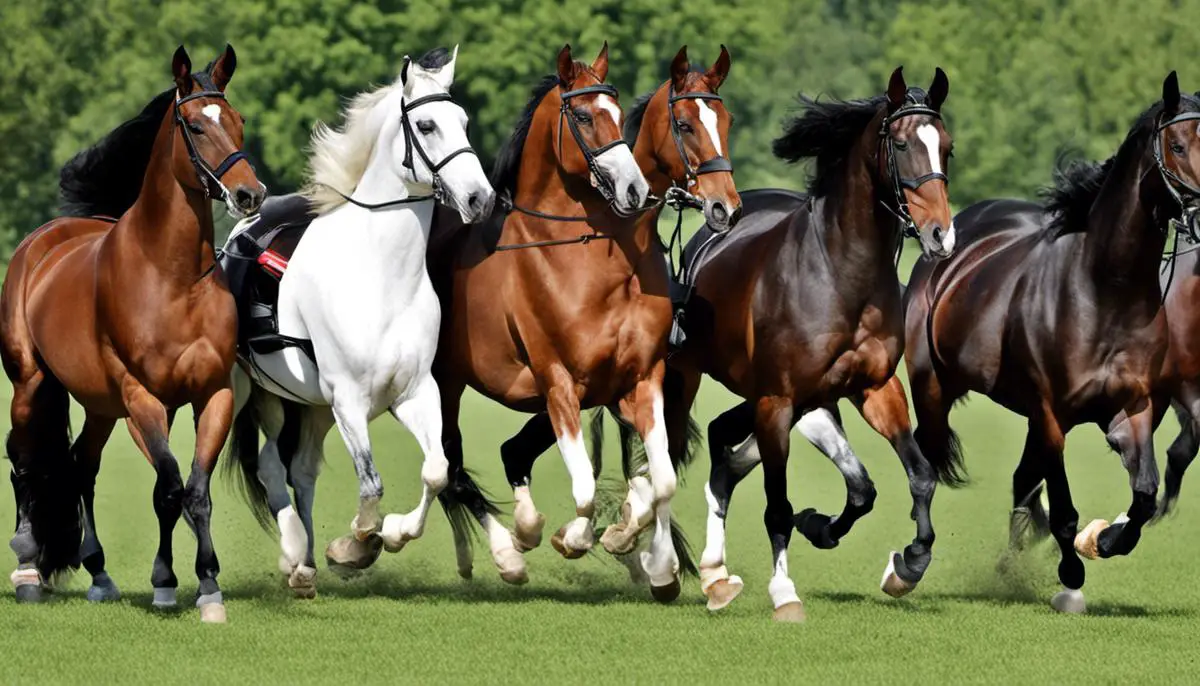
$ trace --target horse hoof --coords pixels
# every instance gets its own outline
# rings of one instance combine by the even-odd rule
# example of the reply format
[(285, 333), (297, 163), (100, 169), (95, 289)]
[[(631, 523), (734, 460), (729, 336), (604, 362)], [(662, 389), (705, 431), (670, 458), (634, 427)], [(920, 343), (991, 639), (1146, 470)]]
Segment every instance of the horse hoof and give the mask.
[(714, 581), (705, 591), (707, 598), (707, 610), (714, 612), (718, 611), (728, 606), (740, 594), (744, 587), (743, 581), (737, 575)]
[(551, 537), (551, 543), (554, 549), (562, 556), (567, 559), (577, 559), (582, 557), (589, 551), (586, 549), (576, 549), (567, 547), (565, 542), (566, 528), (565, 524)]
[(775, 622), (792, 623), (804, 623), (806, 620), (806, 614), (802, 602), (797, 601), (786, 603), (776, 608), (773, 613), (773, 618)]
[(894, 598), (902, 598), (916, 588), (916, 584), (907, 581), (898, 576), (895, 570), (895, 558), (898, 553), (892, 552), (888, 558), (888, 563), (881, 581), (880, 588), (886, 594)]
[(227, 619), (225, 606), (221, 603), (209, 603), (200, 606), (200, 617), (202, 623), (217, 624), (222, 624), (226, 623)]
[(533, 521), (516, 520), (511, 535), (513, 545), (520, 553), (526, 553), (538, 547), (542, 541), (545, 518), (541, 513), (537, 513)]
[(618, 556), (630, 554), (636, 546), (637, 540), (636, 535), (629, 535), (629, 529), (624, 523), (617, 523), (607, 527), (601, 537), (601, 543), (605, 550), (612, 555)]
[(1052, 607), (1059, 612), (1071, 614), (1082, 614), (1086, 612), (1086, 604), (1082, 591), (1077, 589), (1064, 589), (1053, 596), (1051, 602)]
[(119, 589), (112, 580), (107, 578), (103, 579), (94, 580), (87, 593), (87, 600), (94, 603), (111, 602), (119, 600), (121, 596)]
[(41, 584), (22, 584), (15, 587), (16, 602), (28, 604), (41, 603), (46, 599)]
[(175, 588), (168, 587), (166, 588), (153, 588), (153, 594), (152, 605), (155, 609), (164, 610), (169, 610), (174, 609), (177, 605), (176, 592)]
[(293, 573), (289, 576), (288, 585), (296, 598), (303, 599), (310, 599), (315, 598), (316, 594), (315, 581), (316, 569), (303, 565), (299, 565)]
[(510, 585), (522, 585), (528, 582), (527, 568), (524, 558), (514, 549), (510, 548), (499, 552), (493, 557), (501, 579)]
[(464, 580), (471, 580), (473, 577), (473, 566), (467, 566), (465, 567), (459, 567), (457, 571), (458, 575)]
[(681, 586), (678, 578), (674, 578), (669, 584), (662, 586), (651, 586), (651, 594), (655, 601), (665, 604), (673, 602), (679, 597), (681, 590)]
[(404, 516), (395, 514), (389, 514), (384, 518), (379, 534), (383, 544), (383, 548), (389, 553), (398, 553), (405, 547), (407, 543), (416, 538), (403, 532)]
[(326, 550), (326, 560), (330, 569), (343, 576), (351, 576), (369, 567), (377, 561), (381, 554), (383, 546), (382, 538), (373, 535), (365, 541), (360, 541), (356, 536), (346, 535), (331, 541)]
[(1095, 560), (1099, 558), (1098, 539), (1101, 532), (1109, 526), (1109, 522), (1101, 519), (1094, 519), (1075, 537), (1074, 544), (1075, 550), (1082, 556), (1090, 560)]

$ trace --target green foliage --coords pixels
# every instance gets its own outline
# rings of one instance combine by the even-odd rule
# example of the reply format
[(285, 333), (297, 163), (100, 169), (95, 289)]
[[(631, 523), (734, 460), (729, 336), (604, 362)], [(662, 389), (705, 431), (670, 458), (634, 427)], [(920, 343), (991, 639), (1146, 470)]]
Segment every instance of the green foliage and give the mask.
[[(664, 81), (669, 60), (686, 43), (693, 63), (708, 66), (724, 43), (733, 55), (733, 69), (722, 92), (736, 118), (731, 144), (740, 186), (802, 186), (804, 174), (771, 158), (770, 142), (794, 108), (796, 92), (856, 98), (881, 92), (894, 66), (904, 63), (910, 84), (928, 85), (934, 66), (942, 66), (952, 79), (947, 122), (956, 139), (953, 198), (958, 206), (990, 196), (1031, 196), (1049, 177), (1056, 154), (1068, 147), (1096, 159), (1111, 154), (1136, 116), (1155, 98), (1165, 73), (1200, 50), (1200, 37), (1183, 18), (1200, 16), (1200, 0), (732, 0), (723, 3), (688, 0), (378, 0), (248, 0), (224, 5), (219, 12), (193, 0), (27, 0), (0, 4), (0, 213), (0, 255), (9, 253), (19, 238), (55, 214), (58, 167), (169, 86), (168, 65), (174, 45), (185, 43), (199, 66), (228, 41), (238, 49), (240, 67), (229, 98), (247, 117), (248, 148), (273, 192), (291, 191), (302, 182), (309, 133), (316, 120), (336, 120), (342, 101), (373, 84), (394, 80), (404, 54), (417, 56), (433, 46), (461, 44), (456, 93), (472, 117), (473, 143), (489, 159), (506, 139), (533, 83), (553, 69), (556, 50), (569, 41), (579, 59), (591, 60), (604, 40), (610, 41), (610, 80), (622, 90), (625, 104)], [(1184, 85), (1197, 83), (1184, 67)]]

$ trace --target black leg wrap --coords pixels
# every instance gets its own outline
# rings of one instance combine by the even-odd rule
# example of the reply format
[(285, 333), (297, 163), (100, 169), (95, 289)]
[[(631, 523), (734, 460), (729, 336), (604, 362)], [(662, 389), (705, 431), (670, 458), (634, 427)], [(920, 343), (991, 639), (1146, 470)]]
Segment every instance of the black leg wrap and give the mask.
[(831, 549), (837, 547), (839, 541), (831, 536), (830, 529), (833, 520), (830, 516), (822, 514), (811, 508), (807, 508), (794, 515), (793, 522), (796, 530), (802, 535), (815, 547), (819, 549)]

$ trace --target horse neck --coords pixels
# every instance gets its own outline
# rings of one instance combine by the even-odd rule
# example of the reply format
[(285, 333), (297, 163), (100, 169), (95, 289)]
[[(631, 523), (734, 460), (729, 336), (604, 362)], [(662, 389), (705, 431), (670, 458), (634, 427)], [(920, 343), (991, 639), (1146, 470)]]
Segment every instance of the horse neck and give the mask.
[[(344, 206), (354, 217), (353, 222), (358, 225), (352, 232), (347, 232), (347, 239), (352, 236), (369, 244), (368, 257), (376, 257), (399, 270), (424, 267), (424, 257), (431, 229), (434, 200), (402, 204), (375, 210), (369, 210), (355, 206)], [(375, 147), (363, 175), (356, 186), (354, 194), (355, 199), (368, 204), (384, 203), (412, 197), (416, 194), (395, 171), (392, 147), (383, 143), (390, 138), (384, 133)]]
[(873, 148), (877, 143), (877, 123), (873, 122), (848, 155), (834, 190), (814, 203), (814, 214), (821, 228), (818, 233), (831, 266), (834, 279), (843, 285), (863, 290), (863, 296), (873, 291), (881, 274), (894, 271), (893, 260), (901, 240), (896, 218), (882, 206), (879, 195), (883, 190), (872, 168), (874, 157)]
[[(655, 136), (656, 122), (665, 121), (668, 116), (666, 109), (666, 87), (659, 87), (646, 105), (641, 125), (632, 149), (634, 158), (650, 187), (650, 193), (661, 198), (674, 183), (682, 184), (684, 180), (671, 178), (663, 169), (668, 167), (659, 157), (658, 150), (665, 147)], [(670, 141), (669, 150), (678, 156), (674, 142)], [(667, 135), (670, 135), (668, 127)]]
[(213, 216), (210, 202), (204, 191), (184, 187), (174, 173), (173, 163), (177, 141), (174, 124), (174, 109), (169, 107), (156, 137), (139, 196), (120, 224), (121, 230), (132, 233), (140, 247), (140, 254), (144, 259), (162, 267), (160, 271), (165, 278), (175, 278), (182, 282), (193, 283), (210, 270), (215, 261)]
[(1156, 217), (1166, 216), (1166, 203), (1171, 202), (1154, 181), (1153, 161), (1146, 160), (1145, 146), (1137, 146), (1136, 150), (1121, 151), (1090, 212), (1081, 260), (1098, 292), (1114, 294), (1127, 299), (1138, 296), (1157, 309), (1161, 297), (1158, 274), (1165, 237), (1165, 228)]

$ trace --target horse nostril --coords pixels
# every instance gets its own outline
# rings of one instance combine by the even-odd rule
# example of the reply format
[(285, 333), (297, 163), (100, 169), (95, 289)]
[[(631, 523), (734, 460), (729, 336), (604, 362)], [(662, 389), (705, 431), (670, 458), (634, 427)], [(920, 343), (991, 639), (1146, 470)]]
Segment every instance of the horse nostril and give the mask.
[(637, 190), (632, 184), (628, 189), (626, 195), (626, 202), (631, 207), (638, 207), (640, 203)]
[(263, 192), (243, 187), (237, 189), (234, 194), (235, 203), (239, 209), (249, 212), (258, 208), (261, 204), (263, 197)]
[(477, 212), (481, 205), (481, 194), (477, 192), (470, 194), (467, 200), (468, 209), (469, 209), (473, 212)]
[(712, 213), (714, 221), (722, 224), (726, 224), (729, 218), (729, 214), (724, 205), (719, 202), (715, 202), (712, 207)]
[(940, 225), (935, 225), (932, 229), (932, 238), (936, 243), (941, 244), (943, 239), (943, 231)]

